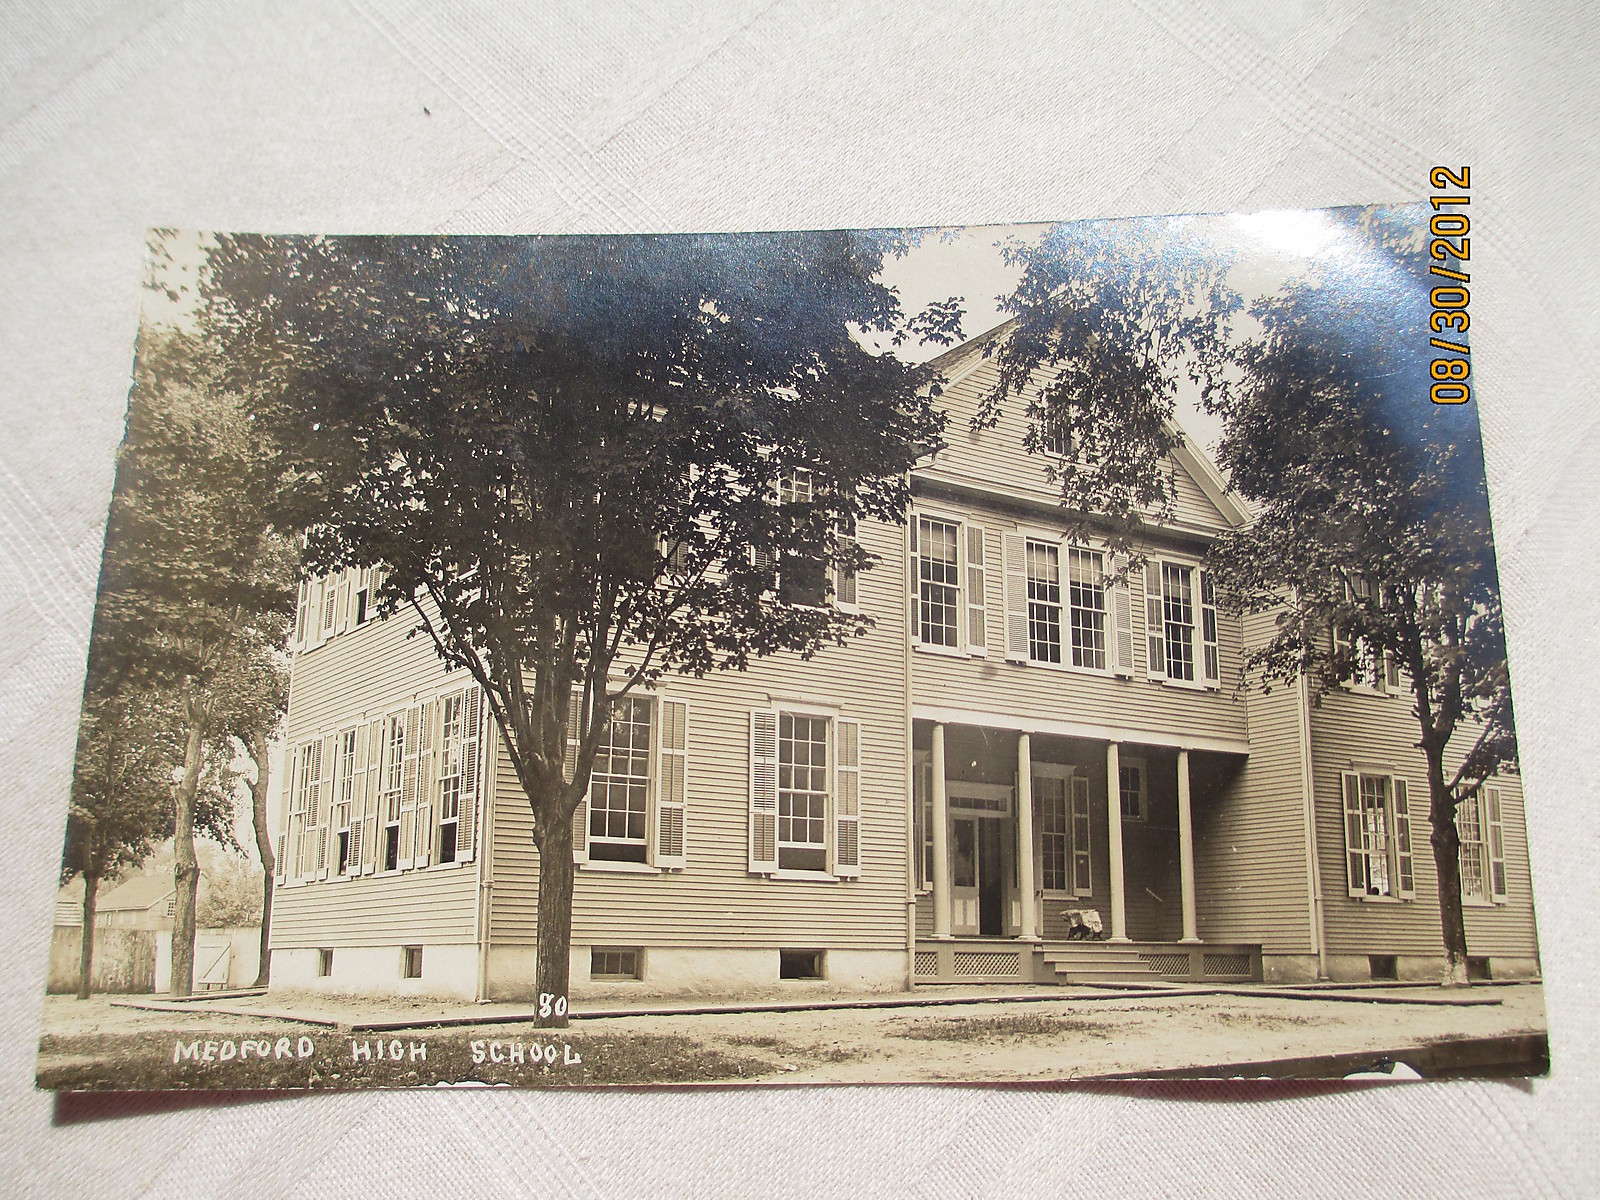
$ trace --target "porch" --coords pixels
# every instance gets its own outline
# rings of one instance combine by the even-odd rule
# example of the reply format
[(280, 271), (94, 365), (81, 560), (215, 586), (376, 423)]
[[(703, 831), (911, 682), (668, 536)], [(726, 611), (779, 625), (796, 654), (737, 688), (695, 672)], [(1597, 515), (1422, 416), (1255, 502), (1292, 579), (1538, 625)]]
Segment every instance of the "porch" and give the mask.
[(1186, 944), (1171, 942), (1024, 942), (1014, 938), (961, 938), (945, 939), (917, 938), (914, 971), (917, 983), (1152, 984), (1165, 982), (1218, 983), (1259, 982), (1262, 977), (1260, 945), (1239, 943)]
[[(1062, 730), (921, 719), (913, 723), (918, 894), (914, 978), (920, 982), (1238, 982), (1262, 978), (1260, 945), (1205, 942), (1197, 901), (1194, 818), (1224, 790), (1244, 758), (1231, 746), (1162, 743), (1143, 738), (1092, 738)], [(1083, 913), (1100, 926), (1097, 939), (1068, 934)]]

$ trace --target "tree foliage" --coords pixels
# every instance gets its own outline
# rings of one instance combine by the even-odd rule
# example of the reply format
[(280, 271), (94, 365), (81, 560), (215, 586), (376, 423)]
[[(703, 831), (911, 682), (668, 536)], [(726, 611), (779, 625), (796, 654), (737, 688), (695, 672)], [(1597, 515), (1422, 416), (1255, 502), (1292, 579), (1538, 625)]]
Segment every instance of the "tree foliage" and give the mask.
[(1070, 533), (1081, 540), (1092, 529), (1119, 551), (1136, 547), (1143, 527), (1171, 520), (1175, 495), (1170, 455), (1183, 441), (1174, 419), (1179, 386), (1186, 377), (1211, 396), (1228, 382), (1232, 323), (1241, 301), (1229, 285), (1230, 255), (1206, 236), (1196, 217), (1057, 224), (1035, 243), (1013, 239), (1003, 249), (1007, 263), (1024, 271), (1019, 285), (1001, 304), (1014, 320), (989, 349), (998, 363), (998, 379), (973, 422), (975, 429), (994, 425), (1005, 404), (1021, 404), (1028, 423), (1026, 449), (1037, 453), (1050, 435), (1070, 440), (1064, 468), (1048, 467), (1058, 484)]
[[(907, 246), (906, 236), (821, 232), (740, 237), (369, 239), (220, 237), (203, 280), (205, 334), (258, 396), (253, 410), (274, 432), (304, 516), (311, 569), (381, 566), (380, 614), (406, 609), (450, 668), (463, 668), (481, 685), (531, 809), (541, 864), (538, 988), (565, 993), (571, 881), (571, 820), (616, 699), (669, 671), (699, 675), (785, 650), (807, 656), (865, 630), (867, 618), (825, 603), (826, 578), (870, 568), (872, 559), (849, 535), (859, 517), (903, 520), (911, 464), (942, 432), (925, 371), (864, 349), (861, 334), (952, 341), (960, 310), (948, 303), (908, 317), (876, 277), (886, 256)], [(576, 729), (569, 729), (569, 697), (579, 694)], [(563, 769), (570, 732), (577, 760)]]
[[(1240, 350), (1243, 383), (1213, 396), (1225, 429), (1218, 457), (1233, 485), (1256, 509), (1253, 524), (1225, 535), (1212, 554), (1224, 601), (1241, 610), (1278, 614), (1274, 637), (1250, 653), (1248, 664), (1270, 682), (1308, 676), (1318, 694), (1381, 666), (1387, 656), (1407, 673), (1430, 777), (1430, 808), (1447, 952), (1464, 967), (1454, 811), (1490, 773), (1517, 759), (1502, 616), (1477, 415), (1470, 406), (1434, 405), (1429, 398), (1429, 285), (1426, 220), (1415, 208), (1340, 211), (1333, 216), (1344, 228), (1336, 252), (1251, 309), (1262, 330)], [(1463, 724), (1474, 739), (1458, 768), (1444, 775), (1444, 748)]]

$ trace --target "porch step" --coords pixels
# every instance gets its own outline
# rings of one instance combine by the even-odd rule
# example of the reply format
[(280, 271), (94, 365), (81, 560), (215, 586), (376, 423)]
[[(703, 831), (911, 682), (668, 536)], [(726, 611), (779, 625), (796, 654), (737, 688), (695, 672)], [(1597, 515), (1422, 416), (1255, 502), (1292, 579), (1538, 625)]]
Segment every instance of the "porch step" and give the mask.
[(1042, 952), (1043, 960), (1062, 981), (1078, 983), (1154, 983), (1163, 981), (1163, 976), (1141, 957), (1136, 949), (1097, 943), (1065, 945), (1052, 945)]

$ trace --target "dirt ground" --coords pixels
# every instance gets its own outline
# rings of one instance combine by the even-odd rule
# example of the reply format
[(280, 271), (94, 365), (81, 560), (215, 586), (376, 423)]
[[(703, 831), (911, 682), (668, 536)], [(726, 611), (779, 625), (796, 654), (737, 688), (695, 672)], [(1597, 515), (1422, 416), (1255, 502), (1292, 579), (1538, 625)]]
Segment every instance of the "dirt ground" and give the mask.
[[(114, 1006), (105, 999), (47, 998), (37, 1078), (41, 1087), (61, 1090), (408, 1086), (472, 1081), (537, 1086), (776, 1082), (1053, 1082), (1319, 1056), (1387, 1053), (1430, 1044), (1544, 1033), (1542, 989), (1528, 984), (1473, 988), (1465, 996), (1499, 1004), (1458, 1006), (1400, 1004), (1392, 1000), (1456, 996), (1433, 986), (1353, 993), (1357, 1000), (1292, 998), (1263, 989), (1248, 995), (1044, 990), (994, 993), (980, 1002), (893, 1007), (620, 1016), (580, 1009), (568, 1031), (536, 1030), (523, 1007), (285, 995), (208, 1002), (204, 1008), (168, 1013)], [(975, 999), (982, 991), (918, 989), (917, 998)], [(496, 1019), (504, 1022), (453, 1027), (426, 1024), (459, 1015)], [(415, 1021), (417, 1026), (376, 1032), (360, 1027), (374, 1021)], [(339, 1028), (287, 1020), (290, 1013), (339, 1021)]]

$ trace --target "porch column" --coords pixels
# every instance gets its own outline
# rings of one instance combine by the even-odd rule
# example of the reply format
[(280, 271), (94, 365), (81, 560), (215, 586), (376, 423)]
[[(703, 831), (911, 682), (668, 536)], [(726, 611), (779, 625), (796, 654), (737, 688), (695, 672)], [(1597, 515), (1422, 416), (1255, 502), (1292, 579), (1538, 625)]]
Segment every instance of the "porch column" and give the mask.
[(934, 724), (932, 731), (932, 822), (934, 937), (946, 938), (952, 937), (953, 919), (949, 843), (948, 803), (946, 777), (945, 730), (943, 724)]
[(1177, 760), (1177, 801), (1178, 809), (1183, 943), (1198, 943), (1193, 840), (1189, 762), (1189, 751), (1180, 748)]
[(1111, 896), (1111, 942), (1127, 942), (1125, 899), (1123, 838), (1120, 798), (1120, 767), (1119, 744), (1113, 741), (1107, 744), (1107, 819), (1109, 838), (1109, 865)]
[(1018, 735), (1017, 790), (1018, 868), (1017, 872), (1020, 906), (1020, 936), (1025, 939), (1036, 939), (1038, 935), (1035, 905), (1035, 865), (1032, 851), (1034, 839), (1031, 787), (1031, 749), (1029, 733), (1023, 732)]

